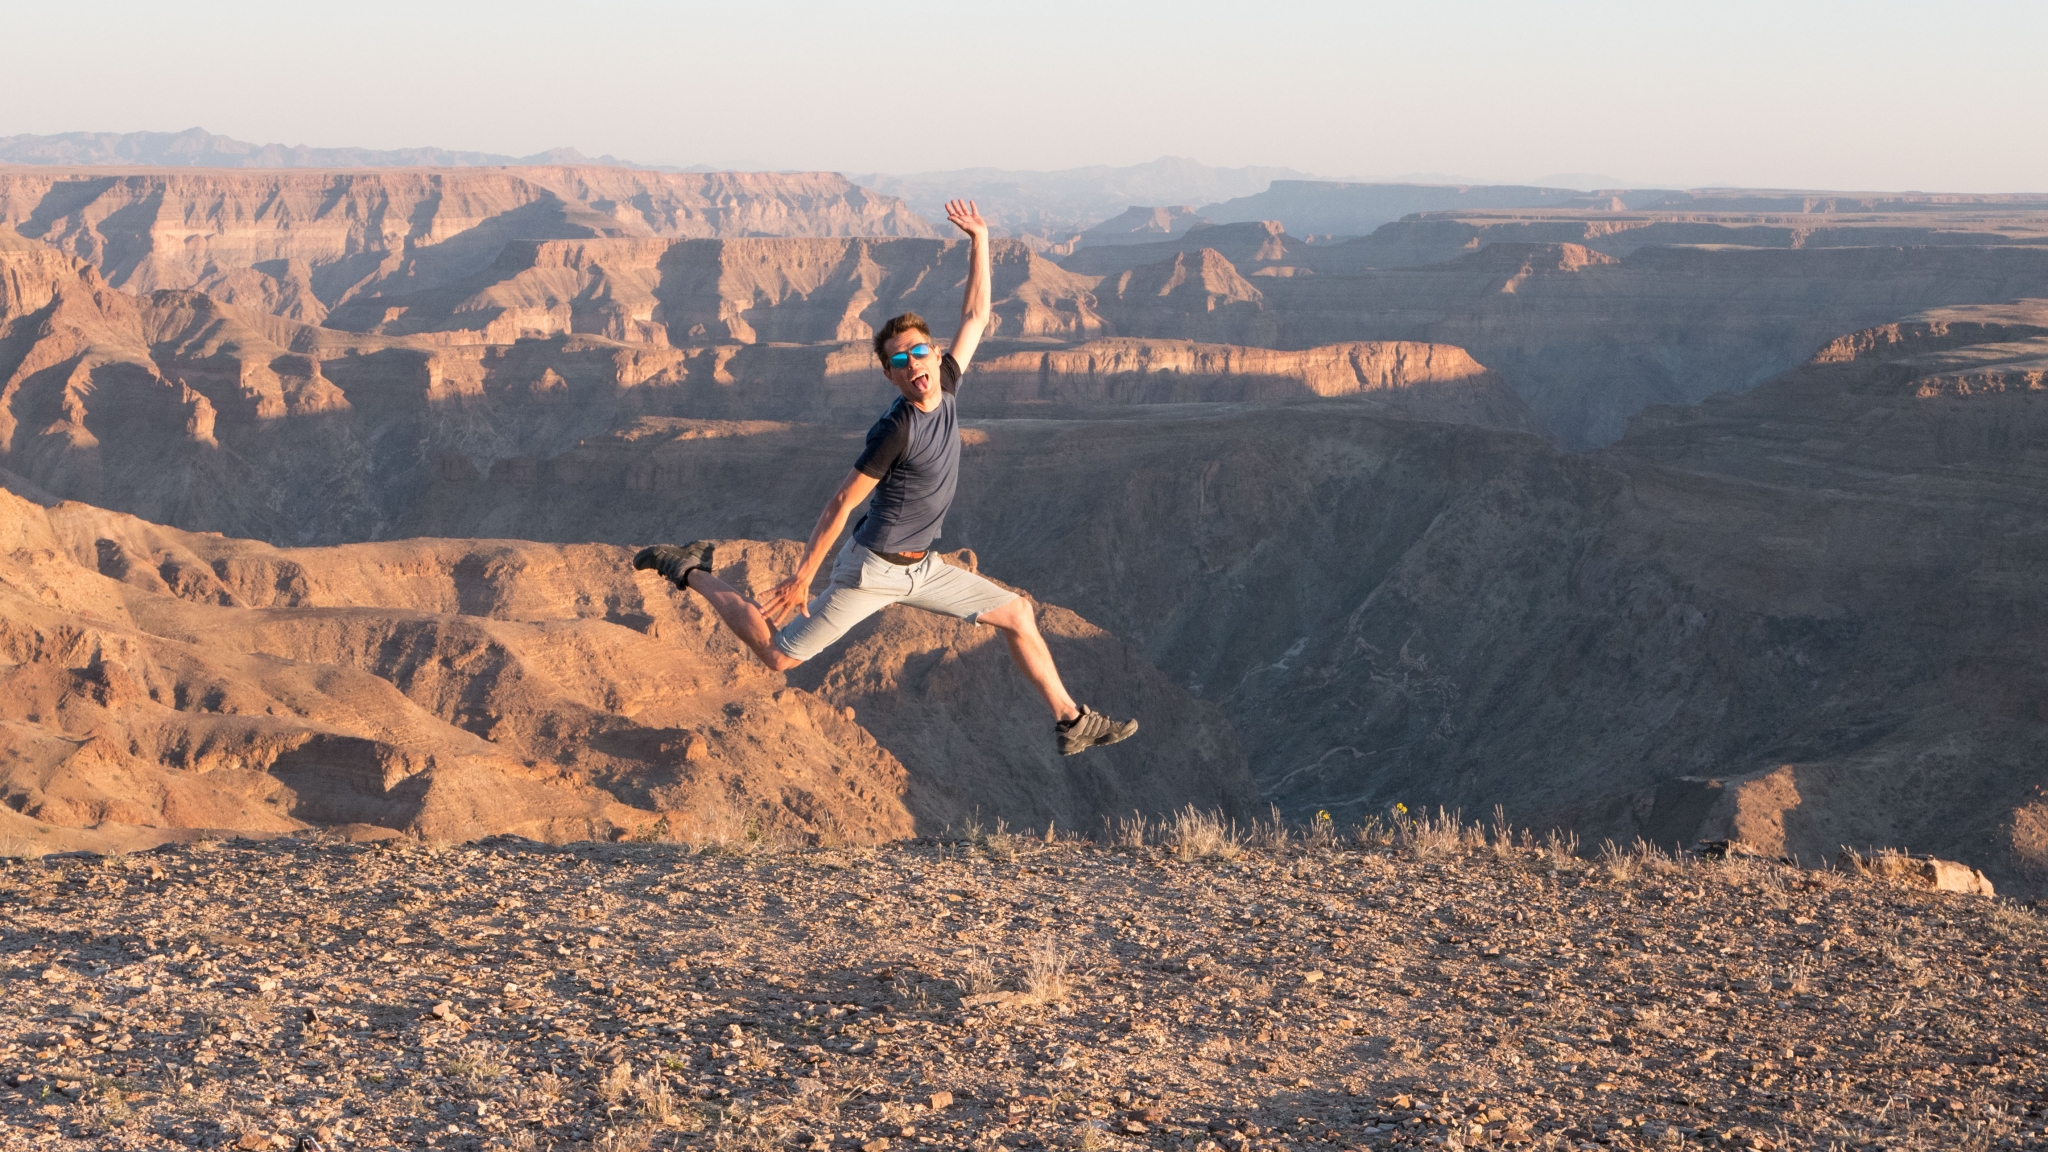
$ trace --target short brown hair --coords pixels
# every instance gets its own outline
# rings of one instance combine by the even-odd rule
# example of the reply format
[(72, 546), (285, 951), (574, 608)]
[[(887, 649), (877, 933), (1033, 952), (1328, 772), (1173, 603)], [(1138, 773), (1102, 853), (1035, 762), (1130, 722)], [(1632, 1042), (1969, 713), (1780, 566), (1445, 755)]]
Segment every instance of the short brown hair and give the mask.
[(877, 331), (873, 338), (873, 347), (878, 360), (886, 361), (884, 350), (888, 341), (906, 331), (914, 330), (923, 333), (928, 343), (931, 338), (931, 331), (926, 321), (915, 312), (907, 312), (890, 319)]

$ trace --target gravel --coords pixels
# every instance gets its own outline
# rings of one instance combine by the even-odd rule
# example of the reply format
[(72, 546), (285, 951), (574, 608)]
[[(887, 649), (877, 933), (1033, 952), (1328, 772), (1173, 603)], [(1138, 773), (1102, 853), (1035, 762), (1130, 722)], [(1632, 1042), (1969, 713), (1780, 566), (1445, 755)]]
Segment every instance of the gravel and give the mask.
[(2042, 1002), (2048, 933), (2028, 907), (1767, 863), (1611, 854), (1596, 862), (1527, 844), (1218, 843), (1123, 847), (986, 834), (865, 849), (701, 852), (661, 843), (551, 846), (504, 838), (460, 847), (281, 840), (169, 847), (140, 855), (0, 862), (0, 1149), (352, 1147), (841, 1150), (1044, 1148), (1281, 1152), (1409, 1146), (1868, 1148), (2043, 1147)]

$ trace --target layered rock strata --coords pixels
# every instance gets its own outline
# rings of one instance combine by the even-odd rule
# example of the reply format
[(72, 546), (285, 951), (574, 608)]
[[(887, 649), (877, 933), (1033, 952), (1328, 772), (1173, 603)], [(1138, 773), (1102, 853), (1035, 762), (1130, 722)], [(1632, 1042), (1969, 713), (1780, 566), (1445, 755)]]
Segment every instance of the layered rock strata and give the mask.
[[(819, 421), (857, 431), (889, 393), (865, 341), (800, 345), (725, 343), (687, 350), (570, 332), (500, 343), (443, 344), (438, 336), (347, 333), (278, 318), (188, 291), (159, 291), (139, 300), (109, 288), (90, 266), (0, 232), (0, 464), (58, 496), (114, 507), (167, 524), (289, 543), (324, 543), (407, 535), (435, 482), (524, 482), (541, 462), (650, 418), (696, 413), (745, 428), (761, 421)], [(1503, 382), (1457, 348), (1412, 344), (1354, 344), (1287, 352), (1182, 341), (1124, 339), (1063, 346), (1011, 341), (991, 344), (969, 394), (970, 410), (1001, 411), (1168, 402), (1239, 402), (1352, 395), (1389, 413), (1528, 429), (1537, 424)], [(1008, 303), (1028, 319), (1032, 305), (1011, 295)]]
[[(1815, 863), (1842, 845), (1903, 847), (1962, 860), (2025, 892), (2048, 864), (2038, 772), (2048, 687), (2039, 659), (2048, 607), (2041, 598), (2044, 457), (2040, 322), (2020, 307), (1942, 312), (1848, 337), (1812, 365), (1742, 397), (1648, 413), (1620, 446), (1587, 456), (1567, 455), (1524, 433), (1395, 419), (1352, 401), (1098, 411), (1085, 419), (974, 419), (949, 542), (974, 548), (986, 567), (1133, 639), (1167, 675), (1231, 717), (1262, 789), (1288, 812), (1368, 819), (1395, 802), (1483, 811), (1502, 803), (1516, 820), (1668, 846), (1730, 836)], [(626, 538), (650, 530), (765, 535), (808, 520), (858, 446), (851, 433), (793, 426), (752, 430), (646, 422), (542, 463), (520, 484), (442, 484), (421, 530)]]
[(319, 323), (335, 305), (359, 296), (418, 291), (454, 281), (488, 266), (511, 241), (551, 238), (853, 235), (932, 236), (931, 226), (894, 199), (852, 185), (837, 175), (741, 173), (671, 174), (619, 168), (565, 166), (524, 168), (254, 171), (65, 169), (0, 166), (0, 228), (47, 243), (95, 265), (114, 286), (139, 294), (161, 289), (194, 289), (289, 318)]

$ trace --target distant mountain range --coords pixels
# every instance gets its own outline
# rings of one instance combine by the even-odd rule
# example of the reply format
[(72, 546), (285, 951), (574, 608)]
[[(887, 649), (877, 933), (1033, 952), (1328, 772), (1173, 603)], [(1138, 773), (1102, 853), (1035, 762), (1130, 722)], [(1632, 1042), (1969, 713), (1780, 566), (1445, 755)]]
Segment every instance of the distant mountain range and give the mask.
[[(1196, 212), (1182, 227), (1203, 219), (1218, 223), (1258, 219), (1280, 219), (1296, 234), (1357, 235), (1413, 211), (1553, 205), (1592, 187), (1622, 187), (1619, 181), (1591, 174), (1560, 174), (1529, 187), (1497, 185), (1441, 173), (1414, 173), (1366, 183), (1342, 183), (1284, 167), (1213, 167), (1188, 158), (1165, 156), (1146, 163), (1124, 166), (1099, 165), (1050, 171), (973, 168), (906, 174), (870, 173), (848, 175), (858, 185), (899, 198), (945, 233), (943, 204), (951, 198), (974, 198), (1000, 235), (1042, 237), (1067, 252), (1075, 236), (1138, 206), (1149, 213), (1187, 205)], [(467, 167), (558, 165), (613, 167), (675, 173), (718, 172), (708, 164), (682, 167), (643, 164), (607, 155), (592, 157), (566, 146), (524, 156), (428, 147), (387, 149), (249, 143), (195, 127), (181, 132), (88, 132), (0, 137), (0, 164), (65, 166), (300, 168)]]
[[(942, 222), (944, 201), (958, 196), (978, 200), (1001, 234), (1072, 235), (1135, 204), (1209, 204), (1264, 192), (1273, 180), (1312, 178), (1306, 173), (1282, 167), (1218, 168), (1185, 158), (1163, 157), (1148, 163), (1119, 167), (1101, 165), (1046, 172), (979, 168), (900, 175), (876, 173), (849, 176), (857, 184), (904, 199), (917, 213)], [(387, 149), (251, 143), (196, 127), (179, 132), (78, 132), (0, 137), (0, 165), (285, 168), (444, 167), (588, 165), (672, 172), (707, 172), (719, 170), (707, 164), (682, 167), (644, 164), (608, 155), (592, 157), (567, 147), (521, 156), (430, 147)]]
[(676, 172), (707, 172), (715, 169), (701, 165), (682, 168), (638, 164), (608, 155), (591, 158), (572, 148), (556, 148), (524, 157), (429, 147), (395, 149), (325, 148), (296, 145), (248, 143), (196, 127), (179, 132), (86, 132), (0, 137), (0, 163), (30, 165), (279, 168), (438, 167), (590, 165)]
[(1118, 167), (1100, 165), (1052, 171), (975, 168), (901, 175), (878, 173), (848, 175), (854, 183), (901, 198), (915, 211), (936, 222), (944, 219), (943, 203), (950, 198), (973, 198), (995, 226), (1013, 235), (1032, 234), (1052, 238), (1070, 235), (1115, 216), (1134, 205), (1153, 206), (1210, 204), (1264, 192), (1275, 179), (1316, 179), (1308, 173), (1281, 167), (1219, 168), (1190, 159), (1166, 156), (1147, 163)]

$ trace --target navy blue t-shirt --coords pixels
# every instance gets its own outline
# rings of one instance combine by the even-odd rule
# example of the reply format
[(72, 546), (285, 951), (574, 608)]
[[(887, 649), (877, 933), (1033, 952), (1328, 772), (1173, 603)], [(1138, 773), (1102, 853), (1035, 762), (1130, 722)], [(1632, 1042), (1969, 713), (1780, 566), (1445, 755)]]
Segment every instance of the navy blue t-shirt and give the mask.
[(944, 519), (955, 494), (961, 447), (956, 420), (956, 394), (962, 372), (950, 352), (942, 357), (940, 369), (941, 396), (939, 406), (926, 413), (901, 396), (868, 432), (864, 451), (854, 466), (858, 471), (879, 481), (870, 501), (869, 510), (854, 532), (854, 541), (876, 552), (924, 552), (941, 533)]

